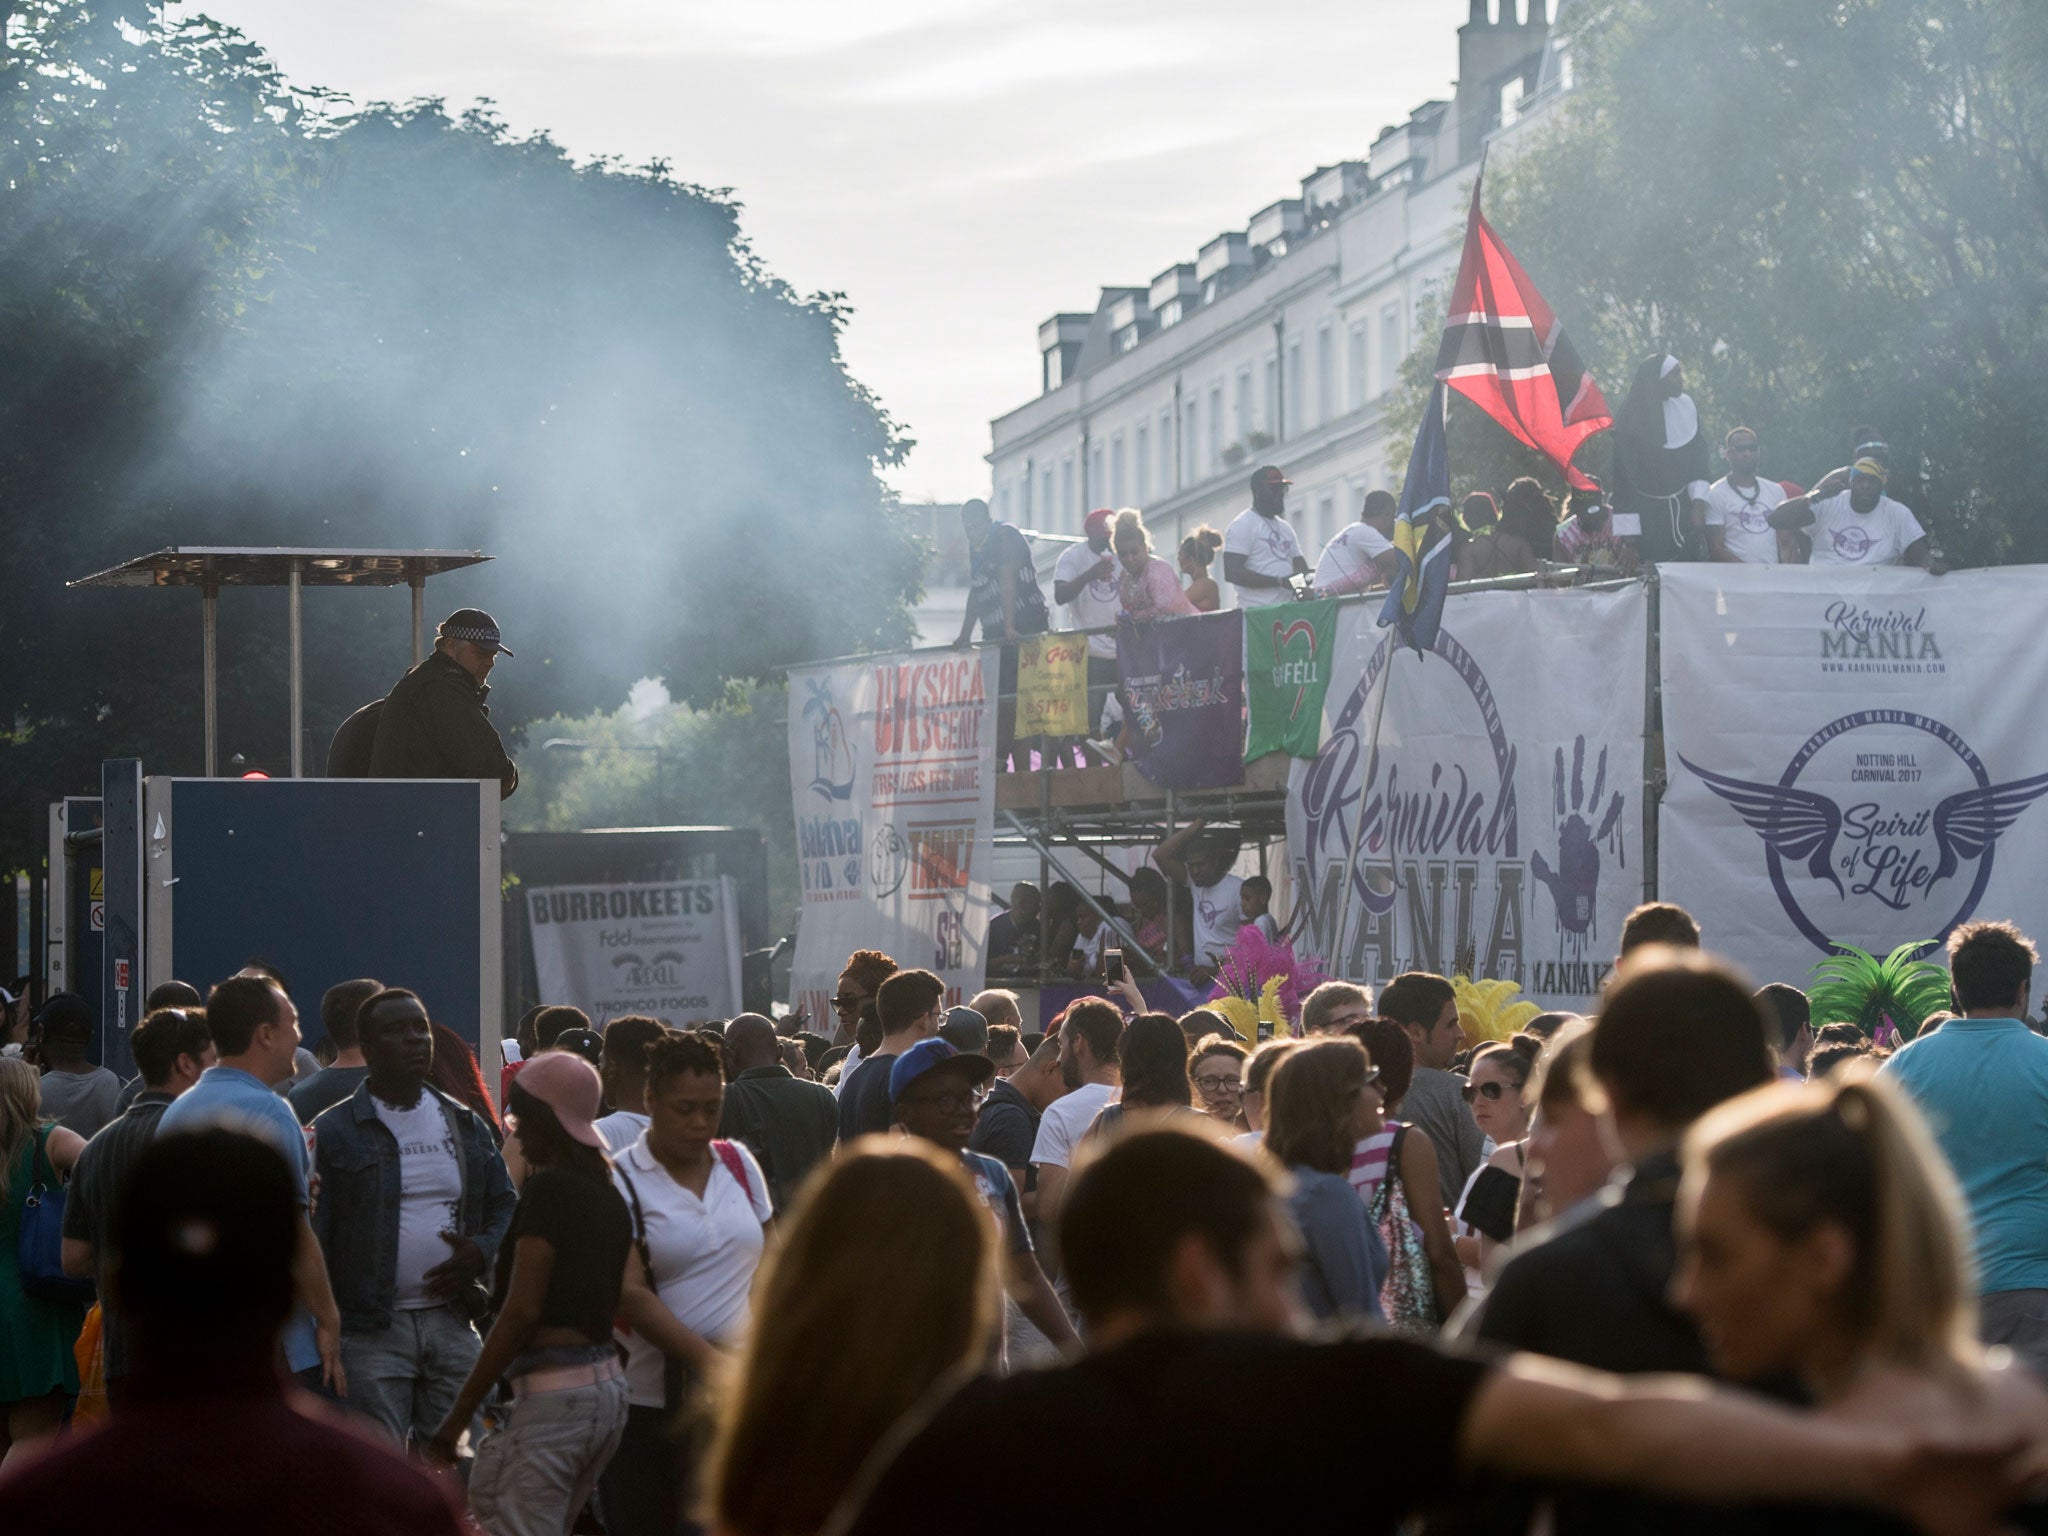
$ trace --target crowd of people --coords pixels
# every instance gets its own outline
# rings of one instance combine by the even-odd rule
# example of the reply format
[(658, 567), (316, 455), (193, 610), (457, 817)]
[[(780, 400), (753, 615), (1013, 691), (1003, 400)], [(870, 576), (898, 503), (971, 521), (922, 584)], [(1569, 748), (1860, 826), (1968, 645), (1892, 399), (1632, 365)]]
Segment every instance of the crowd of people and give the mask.
[[(1109, 974), (1111, 951), (1140, 976), (1164, 971), (1207, 987), (1244, 927), (1254, 927), (1267, 942), (1278, 943), (1282, 932), (1272, 911), (1273, 883), (1262, 874), (1240, 876), (1231, 870), (1241, 846), (1236, 832), (1197, 816), (1156, 845), (1147, 862), (1129, 873), (1109, 871), (1124, 882), (1125, 897), (1083, 892), (1069, 881), (1056, 881), (1043, 892), (1029, 880), (1013, 884), (1004, 907), (991, 921), (985, 953), (989, 973), (998, 977), (1100, 979)], [(1137, 945), (1133, 950), (1104, 919), (1115, 918)]]
[[(506, 1051), (496, 1103), (472, 1049), (413, 992), (364, 977), (322, 997), (323, 1064), (308, 1073), (289, 983), (261, 966), (197, 990), (167, 982), (132, 1035), (139, 1082), (125, 1109), (79, 1048), (76, 999), (51, 998), (22, 1051), (0, 1057), (0, 1525), (19, 1531), (242, 1530), (540, 1533), (855, 1533), (966, 1528), (1876, 1531), (2048, 1529), (2040, 1477), (2048, 1416), (2048, 1043), (2029, 1022), (2034, 946), (2006, 923), (1965, 924), (1948, 941), (1952, 1004), (1884, 1058), (1782, 983), (1753, 992), (1676, 906), (1635, 911), (1595, 1016), (1542, 1015), (1509, 1041), (1468, 1039), (1450, 982), (1429, 972), (1319, 986), (1275, 1039), (1243, 1040), (1216, 1011), (1153, 1012), (1127, 973), (1030, 1030), (1011, 991), (948, 1007), (942, 981), (873, 950), (852, 955), (835, 991), (836, 1038), (756, 1014), (691, 1027), (536, 1008)], [(1050, 1432), (1065, 1450), (1037, 1476), (1002, 1457)], [(1247, 1431), (1285, 1459), (1217, 1455)]]

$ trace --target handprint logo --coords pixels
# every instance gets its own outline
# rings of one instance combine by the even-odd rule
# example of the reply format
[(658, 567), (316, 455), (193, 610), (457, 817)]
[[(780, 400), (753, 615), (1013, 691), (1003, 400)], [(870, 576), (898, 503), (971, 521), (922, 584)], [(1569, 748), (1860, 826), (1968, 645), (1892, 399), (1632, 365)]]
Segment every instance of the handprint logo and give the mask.
[[(1563, 748), (1557, 749), (1554, 772), (1554, 809), (1557, 820), (1558, 866), (1553, 870), (1540, 850), (1532, 853), (1531, 870), (1550, 892), (1565, 946), (1576, 956), (1583, 953), (1592, 931), (1601, 865), (1600, 843), (1605, 840), (1619, 867), (1625, 868), (1625, 846), (1619, 829), (1625, 800), (1617, 789), (1602, 814), (1600, 809), (1607, 779), (1607, 748), (1598, 753), (1590, 798), (1586, 795), (1584, 777), (1586, 741), (1582, 734), (1574, 742), (1568, 797)], [(1597, 829), (1589, 818), (1601, 814)]]

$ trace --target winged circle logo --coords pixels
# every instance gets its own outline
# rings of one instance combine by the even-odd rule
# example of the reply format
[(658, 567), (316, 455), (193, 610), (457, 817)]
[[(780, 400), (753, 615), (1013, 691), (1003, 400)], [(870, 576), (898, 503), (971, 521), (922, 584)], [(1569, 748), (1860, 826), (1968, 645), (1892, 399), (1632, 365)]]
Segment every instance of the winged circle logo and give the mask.
[[(1823, 953), (1832, 952), (1831, 934), (1893, 929), (1896, 915), (1912, 913), (1911, 936), (1943, 937), (1973, 915), (1988, 886), (1999, 840), (2048, 788), (2048, 773), (1995, 783), (1978, 754), (1951, 727), (1926, 715), (1903, 709), (1868, 709), (1844, 715), (1815, 732), (1800, 748), (1775, 784), (1719, 773), (1680, 756), (1680, 762), (1737, 813), (1763, 842), (1768, 875), (1782, 906), (1799, 930)], [(1937, 798), (1933, 786), (1956, 779), (1959, 768), (1969, 783)], [(1802, 777), (1849, 789), (1847, 797), (1802, 784)]]

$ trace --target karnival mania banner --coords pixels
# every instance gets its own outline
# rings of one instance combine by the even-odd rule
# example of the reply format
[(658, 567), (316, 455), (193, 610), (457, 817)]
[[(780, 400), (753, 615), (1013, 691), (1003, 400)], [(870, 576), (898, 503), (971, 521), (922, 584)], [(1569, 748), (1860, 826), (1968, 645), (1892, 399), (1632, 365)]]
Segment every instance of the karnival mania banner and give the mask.
[(737, 890), (731, 875), (712, 880), (540, 887), (524, 891), (540, 995), (548, 1001), (580, 1007), (600, 1024), (626, 1014), (649, 1015), (681, 1028), (706, 1019), (728, 1019), (741, 1007), (741, 957)]
[[(1495, 592), (1452, 596), (1432, 652), (1398, 651), (1373, 602), (1343, 605), (1326, 701), (1328, 721), (1319, 755), (1292, 765), (1287, 808), (1288, 848), (1294, 876), (1296, 949), (1317, 955), (1331, 976), (1377, 984), (1406, 969), (1452, 974), (1468, 948), (1476, 976), (1515, 980), (1546, 1008), (1585, 1009), (1611, 966), (1622, 918), (1642, 897), (1643, 776), (1647, 599), (1642, 586), (1610, 591)], [(1388, 690), (1375, 755), (1370, 750), (1383, 679)]]
[(856, 949), (881, 949), (904, 967), (936, 971), (956, 1001), (981, 988), (990, 907), (987, 871), (992, 858), (998, 653), (987, 647), (974, 653), (895, 654), (791, 672), (789, 690), (790, 757), (801, 879), (797, 945), (791, 980), (791, 1002), (806, 1009), (814, 1027), (829, 1035), (837, 1025), (829, 1003), (839, 974)]
[(1706, 946), (1740, 963), (1757, 982), (1805, 983), (1834, 940), (1882, 955), (1904, 942), (1939, 940), (1968, 919), (2010, 919), (2037, 936), (2048, 929), (2048, 807), (2034, 804), (2048, 789), (2048, 642), (2042, 631), (2048, 568), (2014, 567), (1932, 576), (1918, 570), (1704, 565), (1663, 567), (1660, 622), (1667, 785), (1660, 814), (1659, 892), (1699, 918)]

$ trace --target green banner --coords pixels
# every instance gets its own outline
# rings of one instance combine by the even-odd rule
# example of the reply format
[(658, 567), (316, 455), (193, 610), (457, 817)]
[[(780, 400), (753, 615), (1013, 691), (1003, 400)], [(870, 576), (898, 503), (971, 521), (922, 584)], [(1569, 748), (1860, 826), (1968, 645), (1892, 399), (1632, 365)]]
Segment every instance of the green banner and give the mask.
[(1337, 627), (1338, 602), (1333, 598), (1315, 601), (1245, 609), (1247, 658), (1245, 672), (1249, 719), (1245, 751), (1246, 762), (1270, 752), (1283, 751), (1302, 758), (1315, 758), (1321, 744), (1325, 697)]

